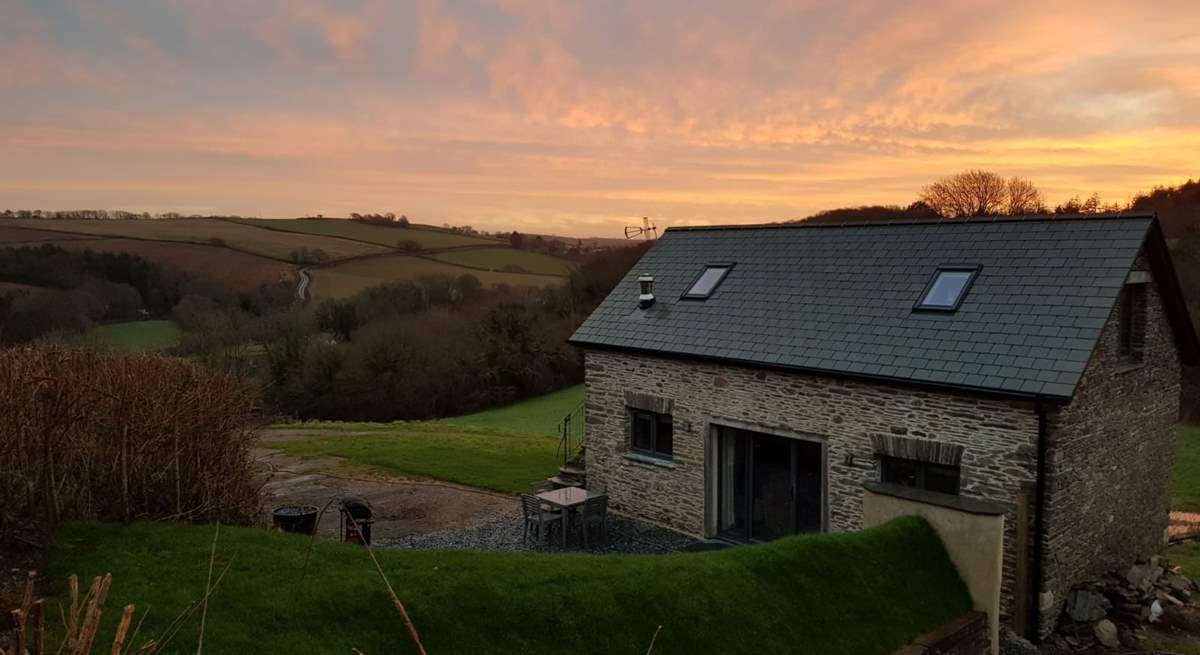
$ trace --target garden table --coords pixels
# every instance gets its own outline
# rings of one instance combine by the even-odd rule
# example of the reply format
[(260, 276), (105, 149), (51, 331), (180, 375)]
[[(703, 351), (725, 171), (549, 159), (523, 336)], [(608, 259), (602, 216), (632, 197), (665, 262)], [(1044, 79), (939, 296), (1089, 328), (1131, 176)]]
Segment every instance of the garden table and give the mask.
[(541, 493), (536, 495), (541, 501), (563, 512), (563, 525), (561, 541), (562, 547), (566, 549), (566, 535), (568, 531), (568, 525), (570, 514), (574, 509), (582, 505), (589, 498), (600, 494), (579, 487), (571, 486)]

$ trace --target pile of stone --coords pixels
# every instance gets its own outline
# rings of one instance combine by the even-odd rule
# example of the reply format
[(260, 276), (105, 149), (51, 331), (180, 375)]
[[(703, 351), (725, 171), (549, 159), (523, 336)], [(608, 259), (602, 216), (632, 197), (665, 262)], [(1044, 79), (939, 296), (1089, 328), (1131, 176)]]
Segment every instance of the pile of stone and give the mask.
[(1113, 573), (1098, 581), (1075, 586), (1068, 595), (1065, 609), (1055, 633), (1049, 640), (1059, 650), (1084, 650), (1097, 645), (1112, 649), (1134, 648), (1147, 639), (1146, 626), (1162, 621), (1164, 615), (1191, 603), (1192, 597), (1200, 592), (1200, 587), (1164, 558), (1152, 557), (1149, 561), (1138, 562), (1122, 574)]

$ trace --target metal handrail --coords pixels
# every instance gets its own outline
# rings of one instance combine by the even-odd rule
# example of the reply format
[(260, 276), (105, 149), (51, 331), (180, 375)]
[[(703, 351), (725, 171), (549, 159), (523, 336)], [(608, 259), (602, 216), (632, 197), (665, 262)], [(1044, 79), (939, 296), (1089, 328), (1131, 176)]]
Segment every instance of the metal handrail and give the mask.
[(560, 421), (559, 428), (560, 440), (556, 456), (563, 466), (568, 465), (581, 454), (583, 450), (585, 433), (584, 426), (584, 404), (581, 402)]

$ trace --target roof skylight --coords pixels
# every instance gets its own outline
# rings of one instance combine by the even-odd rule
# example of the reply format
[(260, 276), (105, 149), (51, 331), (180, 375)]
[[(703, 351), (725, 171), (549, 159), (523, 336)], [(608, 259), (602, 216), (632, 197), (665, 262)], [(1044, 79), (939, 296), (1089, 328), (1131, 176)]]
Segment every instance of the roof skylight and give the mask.
[(954, 311), (960, 307), (975, 277), (979, 271), (979, 266), (971, 266), (953, 267), (947, 266), (938, 268), (935, 272), (933, 277), (926, 286), (915, 308), (921, 310)]
[(706, 266), (704, 270), (681, 298), (685, 299), (708, 299), (733, 267), (732, 263), (725, 264), (711, 264)]

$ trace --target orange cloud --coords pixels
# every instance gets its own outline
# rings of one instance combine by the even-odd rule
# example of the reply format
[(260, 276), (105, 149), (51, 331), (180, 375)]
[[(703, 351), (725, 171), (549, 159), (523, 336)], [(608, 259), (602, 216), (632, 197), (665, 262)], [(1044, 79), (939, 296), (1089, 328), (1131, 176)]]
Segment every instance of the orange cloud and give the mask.
[[(16, 155), (0, 160), (0, 205), (171, 204), (268, 215), (389, 209), (436, 222), (471, 223), (484, 228), (550, 229), (569, 234), (614, 233), (637, 216), (654, 215), (661, 225), (789, 219), (835, 206), (909, 202), (929, 179), (979, 166), (1035, 179), (1053, 202), (1097, 190), (1110, 200), (1200, 173), (1200, 36), (1187, 28), (1200, 21), (1200, 7), (1188, 3), (1153, 12), (1115, 2), (1093, 10), (1081, 3), (871, 3), (836, 6), (818, 2), (706, 3), (704, 10), (683, 4), (622, 2), (576, 5), (515, 0), (424, 1), (410, 6), (379, 2), (172, 0), (195, 43), (177, 44), (124, 15), (104, 24), (124, 50), (87, 59), (54, 37), (53, 23), (37, 12), (0, 9), (0, 86), (29, 90), (0, 111), (0, 146)], [(81, 83), (124, 90), (118, 98), (54, 105), (53, 96)]]

